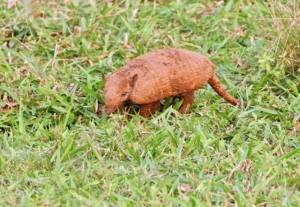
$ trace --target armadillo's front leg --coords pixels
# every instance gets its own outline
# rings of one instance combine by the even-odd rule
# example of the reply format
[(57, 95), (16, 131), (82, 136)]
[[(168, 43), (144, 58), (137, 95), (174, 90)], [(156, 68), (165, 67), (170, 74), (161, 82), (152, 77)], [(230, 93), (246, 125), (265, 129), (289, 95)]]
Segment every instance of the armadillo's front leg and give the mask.
[(179, 110), (180, 113), (187, 113), (190, 108), (192, 107), (194, 100), (194, 91), (190, 91), (192, 92), (189, 92), (182, 94), (183, 103)]
[(151, 116), (152, 113), (157, 109), (159, 105), (159, 101), (155, 102), (154, 102), (147, 104), (141, 104), (140, 107), (140, 115), (146, 118), (150, 116)]

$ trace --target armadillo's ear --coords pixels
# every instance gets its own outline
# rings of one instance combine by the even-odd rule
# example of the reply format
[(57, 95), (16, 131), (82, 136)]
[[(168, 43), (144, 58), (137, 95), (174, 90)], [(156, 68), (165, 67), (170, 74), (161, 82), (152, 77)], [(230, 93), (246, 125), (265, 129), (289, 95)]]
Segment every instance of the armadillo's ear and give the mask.
[(131, 78), (130, 76), (129, 82), (130, 86), (134, 86), (138, 78), (138, 75), (137, 74), (133, 75)]
[(105, 83), (106, 81), (106, 77), (104, 73), (102, 73), (102, 78), (104, 81)]

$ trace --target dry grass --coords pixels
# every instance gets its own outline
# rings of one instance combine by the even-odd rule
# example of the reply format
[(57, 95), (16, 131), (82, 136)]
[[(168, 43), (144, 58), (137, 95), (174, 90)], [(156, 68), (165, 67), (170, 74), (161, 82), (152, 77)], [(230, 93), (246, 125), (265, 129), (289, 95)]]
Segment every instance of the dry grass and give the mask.
[(283, 63), (286, 67), (286, 72), (293, 73), (300, 72), (300, 18), (299, 1), (294, 0), (292, 1), (287, 1), (284, 3), (280, 1), (271, 1), (269, 5), (271, 18), (268, 19), (271, 31), (268, 33), (272, 39), (271, 41), (273, 42), (272, 46), (275, 51), (275, 56), (279, 62)]

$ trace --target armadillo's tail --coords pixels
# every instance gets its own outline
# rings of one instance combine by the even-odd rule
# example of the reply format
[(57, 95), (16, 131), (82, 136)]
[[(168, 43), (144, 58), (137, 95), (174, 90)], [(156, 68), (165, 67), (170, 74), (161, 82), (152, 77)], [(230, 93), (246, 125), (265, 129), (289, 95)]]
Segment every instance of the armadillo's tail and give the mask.
[[(215, 91), (222, 97), (227, 101), (234, 105), (240, 106), (241, 102), (240, 101), (229, 94), (222, 85), (219, 79), (214, 72), (213, 75), (208, 81), (208, 82)], [(244, 102), (245, 107), (248, 104)]]

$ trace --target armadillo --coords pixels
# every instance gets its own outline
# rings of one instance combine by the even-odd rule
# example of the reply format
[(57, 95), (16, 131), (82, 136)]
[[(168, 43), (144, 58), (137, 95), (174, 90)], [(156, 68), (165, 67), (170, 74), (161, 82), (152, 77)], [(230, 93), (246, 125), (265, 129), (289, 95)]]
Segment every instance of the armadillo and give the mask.
[(105, 110), (107, 114), (113, 113), (123, 105), (125, 101), (130, 100), (140, 106), (140, 115), (144, 117), (149, 117), (159, 105), (159, 101), (165, 98), (179, 95), (184, 99), (179, 111), (184, 114), (192, 107), (194, 100), (194, 91), (202, 87), (207, 81), (215, 91), (222, 97), (231, 104), (239, 106), (241, 102), (229, 94), (222, 85), (215, 72), (213, 63), (206, 57), (198, 53), (182, 49), (169, 48), (155, 51), (140, 56), (130, 61), (122, 67), (116, 72), (106, 77), (103, 73), (102, 76), (105, 82), (104, 88)]

